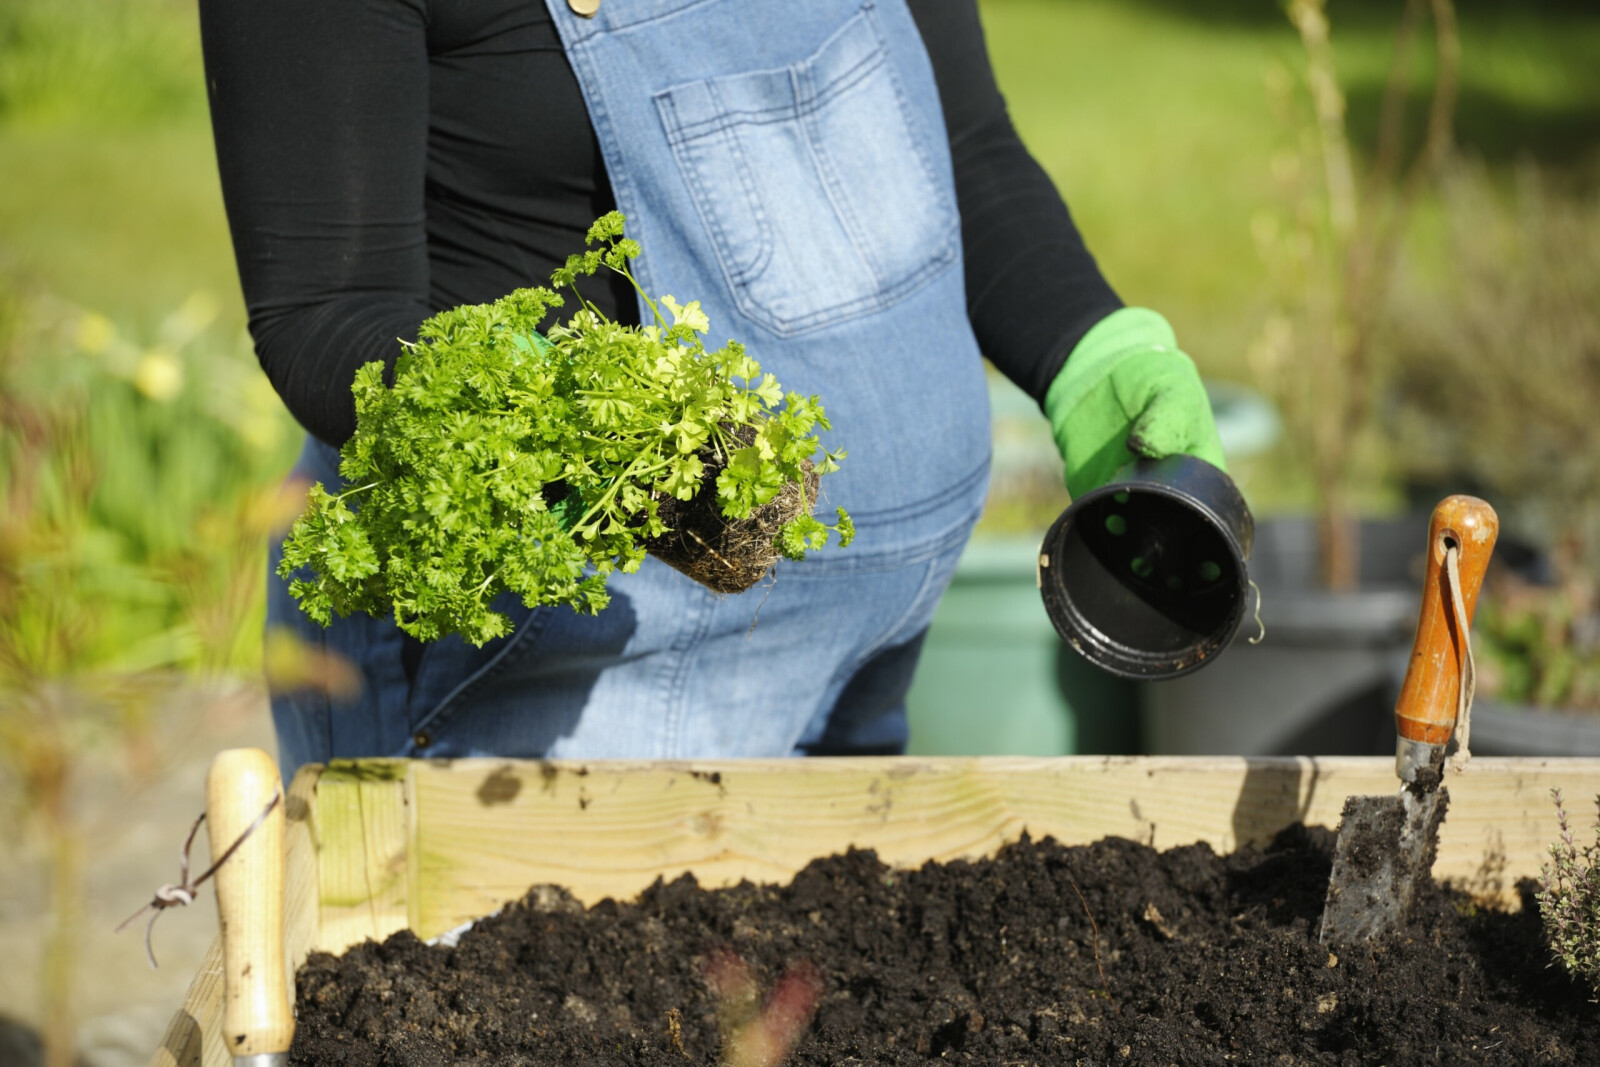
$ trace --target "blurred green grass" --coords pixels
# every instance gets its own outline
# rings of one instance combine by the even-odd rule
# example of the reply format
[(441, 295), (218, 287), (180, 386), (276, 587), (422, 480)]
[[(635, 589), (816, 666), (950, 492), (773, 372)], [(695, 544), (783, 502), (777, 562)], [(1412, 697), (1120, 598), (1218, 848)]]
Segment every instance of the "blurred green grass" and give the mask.
[(235, 330), (242, 328), (244, 317), (210, 140), (209, 125), (192, 120), (169, 120), (142, 128), (113, 130), (74, 128), (0, 128), (0, 269), (17, 281), (101, 312), (136, 328), (150, 327), (198, 290), (212, 294), (222, 304), (222, 322)]
[[(294, 427), (250, 354), (210, 141), (194, 4), (177, 0), (9, 0), (0, 7), (0, 306), (0, 483), (11, 496), (0, 560), (10, 596), (0, 606), (0, 687), (24, 693), (44, 675), (77, 676), (120, 667), (128, 634), (157, 641), (139, 664), (250, 674), (259, 665), (263, 528), (257, 528), (258, 497), (281, 478), (296, 450)], [(60, 645), (28, 636), (53, 617)], [(59, 621), (72, 598), (83, 601), (72, 626)]]
[(151, 328), (198, 289), (222, 300), (222, 322), (236, 329), (244, 322), (209, 135), (195, 4), (186, 0), (8, 0), (0, 6), (0, 274), (18, 287), (41, 291), (102, 312), (134, 328)]

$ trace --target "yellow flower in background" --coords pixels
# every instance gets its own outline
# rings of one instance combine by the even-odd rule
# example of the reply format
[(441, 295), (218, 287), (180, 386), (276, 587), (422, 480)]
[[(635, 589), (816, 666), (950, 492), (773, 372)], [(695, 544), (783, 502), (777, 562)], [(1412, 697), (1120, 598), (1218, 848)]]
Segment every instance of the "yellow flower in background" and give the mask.
[(86, 311), (79, 318), (73, 341), (79, 349), (91, 355), (103, 354), (117, 338), (117, 331), (111, 320), (102, 314), (92, 311)]
[(184, 384), (184, 367), (173, 352), (159, 347), (147, 350), (140, 359), (134, 374), (133, 383), (140, 393), (150, 399), (163, 403), (171, 401), (182, 392)]
[(270, 452), (277, 448), (291, 424), (276, 393), (264, 375), (258, 374), (248, 379), (243, 390), (235, 427), (242, 438), (257, 451)]
[(206, 290), (195, 290), (187, 299), (183, 305), (166, 317), (159, 329), (161, 342), (173, 348), (181, 348), (195, 339), (215, 322), (220, 313), (221, 307), (216, 297)]

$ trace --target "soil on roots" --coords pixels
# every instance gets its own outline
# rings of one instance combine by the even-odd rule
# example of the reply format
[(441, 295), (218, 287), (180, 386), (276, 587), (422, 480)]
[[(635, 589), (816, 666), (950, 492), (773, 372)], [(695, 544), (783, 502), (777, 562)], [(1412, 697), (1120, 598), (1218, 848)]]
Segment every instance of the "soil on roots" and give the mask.
[(1219, 857), (1203, 844), (1160, 853), (1122, 838), (1073, 849), (1025, 839), (991, 860), (892, 871), (866, 851), (817, 860), (787, 885), (701, 891), (690, 877), (654, 885), (632, 905), (607, 901), (585, 911), (560, 889), (543, 888), (465, 933), (456, 948), (428, 947), (406, 932), (336, 957), (316, 954), (301, 969), (293, 1064), (413, 1067), (467, 1063), (713, 1065), (719, 1060), (718, 1006), (705, 981), (704, 962), (722, 949), (739, 953), (768, 987), (792, 962), (809, 961), (824, 979), (821, 1005), (789, 1062), (796, 1065), (891, 1064), (1275, 1065), (1600, 1064), (1599, 1009), (1547, 962), (1531, 900), (1519, 914), (1480, 910), (1464, 896), (1431, 886), (1423, 892), (1406, 935), (1331, 952), (1315, 938), (1330, 866), (1332, 834), (1294, 827), (1268, 848)]
[[(739, 593), (754, 586), (780, 557), (776, 539), (783, 525), (815, 506), (820, 478), (809, 459), (804, 462), (805, 483), (789, 482), (770, 502), (754, 510), (746, 520), (724, 518), (717, 499), (716, 481), (726, 462), (722, 455), (703, 452), (704, 474), (700, 489), (689, 502), (664, 495), (658, 502), (659, 514), (668, 529), (662, 536), (645, 542), (650, 554), (718, 593)], [(755, 427), (725, 427), (746, 446), (755, 438)]]

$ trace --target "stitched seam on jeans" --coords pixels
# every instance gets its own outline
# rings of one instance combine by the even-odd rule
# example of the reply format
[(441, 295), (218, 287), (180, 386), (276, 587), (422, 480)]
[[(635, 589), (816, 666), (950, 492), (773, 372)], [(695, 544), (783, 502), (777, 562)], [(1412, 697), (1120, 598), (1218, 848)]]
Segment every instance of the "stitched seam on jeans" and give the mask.
[(990, 464), (990, 459), (987, 455), (956, 483), (920, 500), (888, 509), (868, 513), (860, 516), (851, 515), (857, 530), (882, 525), (892, 525), (936, 511), (986, 477)]
[[(712, 200), (710, 190), (713, 185), (702, 173), (702, 167), (691, 158), (692, 147), (686, 142), (668, 140), (695, 209), (712, 242), (717, 262), (736, 301), (747, 314), (752, 314), (745, 304), (744, 285), (751, 278), (759, 275), (771, 261), (775, 244), (767, 217), (753, 183), (753, 176), (743, 148), (732, 129), (721, 131), (723, 148), (729, 155), (734, 173), (759, 236), (757, 255), (748, 267), (737, 268), (725, 250), (735, 246), (722, 225), (722, 214)], [(676, 105), (668, 93), (657, 96), (658, 110), (666, 124), (668, 114), (676, 115)], [(708, 90), (715, 96), (715, 88), (708, 86)]]
[(955, 545), (969, 539), (971, 530), (983, 510), (979, 507), (970, 511), (932, 538), (893, 550), (886, 550), (866, 557), (848, 558), (849, 548), (825, 560), (811, 559), (807, 562), (791, 563), (780, 562), (785, 568), (785, 574), (796, 580), (824, 579), (846, 574), (872, 574), (913, 565), (943, 553)]
[(489, 662), (461, 681), (423, 717), (411, 727), (412, 736), (429, 727), (437, 728), (454, 720), (461, 709), (455, 706), (492, 678), (497, 677), (532, 649), (530, 642), (535, 642), (549, 623), (550, 612), (534, 608), (524, 624), (513, 633), (512, 638)]
[[(606, 12), (607, 18), (603, 32), (630, 33), (639, 28), (678, 17), (696, 8), (716, 1), (714, 0), (685, 0), (682, 4), (673, 7), (669, 10), (634, 20), (620, 20), (612, 16), (619, 4), (611, 4)], [(599, 35), (600, 30), (585, 35), (585, 39)]]
[[(935, 553), (926, 558), (924, 574), (921, 582), (909, 601), (908, 605), (893, 624), (880, 631), (879, 638), (865, 651), (852, 660), (848, 669), (839, 671), (830, 680), (828, 691), (836, 692), (833, 703), (835, 707), (853, 677), (873, 658), (886, 649), (898, 643), (894, 639), (904, 628), (908, 620), (914, 617), (928, 593), (936, 567), (936, 562), (943, 553)], [(809, 718), (801, 726), (800, 731), (791, 738), (788, 748), (792, 751), (798, 746), (805, 729), (811, 724)], [(834, 706), (828, 709), (831, 717)], [(826, 724), (822, 733), (826, 736)]]
[[(816, 106), (797, 107), (797, 124), (802, 133), (811, 161), (829, 204), (849, 238), (852, 248), (863, 261), (875, 284), (877, 297), (884, 292), (884, 269), (872, 252), (872, 243), (866, 239), (848, 194), (823, 143), (822, 134), (814, 118), (820, 108)], [(797, 65), (791, 69), (791, 81), (796, 102), (803, 101), (816, 92), (810, 69)]]
[[(943, 190), (932, 161), (918, 136), (919, 124), (908, 103), (885, 41), (869, 13), (865, 10), (839, 31), (842, 35), (856, 19), (874, 42), (869, 52), (838, 74), (816, 96), (806, 95), (795, 87), (796, 72), (803, 69), (809, 80), (816, 58), (828, 49), (827, 44), (805, 62), (788, 67), (793, 102), (777, 107), (730, 111), (723, 107), (716, 78), (690, 84), (703, 85), (711, 99), (712, 117), (684, 123), (671, 87), (656, 95), (659, 115), (704, 227), (712, 234), (715, 253), (738, 309), (754, 323), (779, 337), (792, 337), (826, 326), (877, 312), (904, 299), (947, 271), (959, 258), (959, 215), (947, 209), (943, 234), (929, 238), (924, 261), (889, 286), (884, 284), (885, 270), (871, 253), (871, 242), (863, 239), (848, 197), (841, 197), (815, 142), (813, 125), (806, 120), (882, 68), (923, 181), (937, 194)], [(761, 303), (748, 287), (749, 280), (760, 275), (772, 259), (774, 242), (758, 199), (748, 187), (748, 166), (735, 131), (740, 126), (795, 122), (811, 156), (816, 177), (834, 215), (873, 276), (874, 292), (787, 318)], [(686, 156), (688, 142), (723, 135), (758, 223), (763, 246), (757, 264), (736, 273), (730, 265), (728, 249), (734, 247), (716, 221), (719, 213), (705, 202), (711, 194), (701, 168), (689, 165)], [(749, 73), (779, 77), (782, 67)], [(947, 198), (941, 196), (940, 206), (948, 209)]]
[(696, 584), (691, 591), (703, 594), (695, 598), (693, 625), (681, 631), (668, 648), (662, 688), (663, 742), (660, 754), (663, 758), (673, 758), (677, 753), (681, 737), (684, 714), (682, 699), (687, 689), (688, 666), (703, 643), (714, 611), (709, 592)]
[(747, 300), (742, 289), (735, 289), (733, 293), (741, 311), (756, 324), (776, 336), (787, 338), (883, 310), (930, 282), (953, 265), (956, 260), (954, 243), (952, 239), (922, 267), (891, 288), (875, 292), (860, 298), (792, 318), (781, 318), (766, 309)]
[[(881, 45), (878, 49), (832, 81), (819, 93), (802, 97), (796, 92), (790, 102), (769, 107), (740, 109), (719, 109), (714, 116), (686, 123), (676, 122), (669, 132), (669, 138), (685, 142), (706, 137), (737, 125), (766, 125), (802, 121), (831, 104), (833, 100), (862, 82), (878, 68), (888, 63), (888, 57)], [(798, 63), (786, 68), (793, 86), (794, 71), (806, 68), (810, 82), (808, 64)], [(714, 94), (717, 81), (725, 79), (711, 79), (704, 83)], [(758, 73), (775, 76), (785, 71), (775, 69)], [(664, 90), (661, 96), (671, 96), (672, 89)]]
[[(626, 168), (611, 168), (610, 163), (616, 155), (616, 147), (620, 142), (612, 109), (607, 106), (604, 90), (605, 83), (593, 66), (589, 35), (577, 34), (566, 48), (568, 60), (576, 72), (588, 115), (602, 153), (602, 161), (611, 184), (615, 208), (637, 223), (645, 218), (645, 213), (637, 207), (639, 198), (630, 170)], [(634, 272), (642, 286), (648, 291), (654, 287), (649, 276), (650, 260), (647, 255), (636, 261)], [(648, 235), (636, 224), (630, 231), (631, 236), (649, 245)], [(637, 304), (642, 318), (648, 309), (642, 296)]]

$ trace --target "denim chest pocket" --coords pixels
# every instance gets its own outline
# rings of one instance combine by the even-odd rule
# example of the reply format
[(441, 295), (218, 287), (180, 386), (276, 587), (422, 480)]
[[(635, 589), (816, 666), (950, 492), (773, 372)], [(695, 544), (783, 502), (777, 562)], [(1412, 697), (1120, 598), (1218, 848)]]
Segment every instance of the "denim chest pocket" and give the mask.
[(671, 87), (654, 98), (675, 158), (711, 240), (735, 300), (743, 313), (779, 335), (790, 336), (887, 307), (919, 288), (957, 260), (959, 220), (947, 183), (937, 179), (926, 139), (933, 134), (911, 109), (869, 6), (853, 16), (810, 57), (786, 67), (737, 74)]

